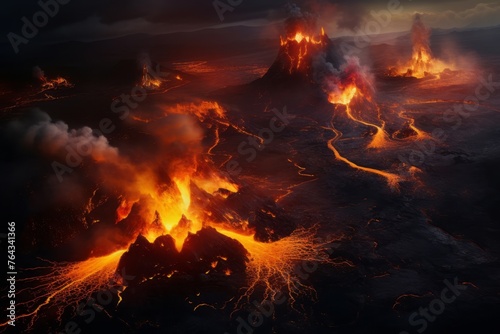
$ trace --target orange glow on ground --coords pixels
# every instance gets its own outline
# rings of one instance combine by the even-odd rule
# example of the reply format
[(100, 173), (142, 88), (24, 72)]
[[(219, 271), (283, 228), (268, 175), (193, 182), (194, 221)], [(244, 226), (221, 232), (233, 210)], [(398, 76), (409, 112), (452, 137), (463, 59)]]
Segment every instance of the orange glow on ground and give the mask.
[[(48, 261), (49, 265), (45, 267), (32, 268), (31, 271), (38, 272), (47, 272), (47, 273), (25, 279), (19, 280), (29, 287), (18, 291), (18, 299), (27, 297), (28, 301), (16, 303), (18, 310), (24, 312), (17, 315), (16, 320), (24, 318), (31, 318), (27, 329), (31, 328), (37, 319), (42, 308), (50, 307), (54, 307), (58, 320), (61, 320), (64, 309), (68, 306), (73, 306), (76, 308), (79, 302), (88, 300), (94, 292), (104, 288), (108, 288), (112, 282), (120, 284), (122, 279), (116, 275), (117, 266), (122, 255), (127, 249), (123, 249), (102, 257), (89, 258), (89, 259), (81, 262), (67, 263), (57, 263)], [(0, 326), (6, 325), (6, 322)]]
[(57, 89), (62, 87), (69, 88), (73, 87), (73, 84), (72, 84), (66, 79), (62, 77), (57, 77), (54, 79), (48, 79), (47, 77), (43, 76), (40, 79), (42, 83), (42, 87), (41, 92), (47, 91), (48, 90)]
[(332, 127), (333, 128), (326, 128), (335, 133), (335, 137), (328, 141), (328, 148), (333, 152), (336, 159), (343, 162), (347, 164), (351, 167), (355, 169), (374, 174), (381, 176), (385, 178), (388, 184), (392, 189), (397, 190), (400, 182), (402, 181), (402, 178), (398, 175), (373, 168), (365, 167), (359, 165), (353, 162), (341, 155), (337, 149), (335, 148), (334, 144), (338, 139), (342, 137), (342, 133), (336, 129)]
[(279, 291), (288, 294), (289, 302), (293, 305), (297, 296), (306, 293), (314, 293), (314, 290), (303, 282), (296, 268), (304, 262), (321, 263), (330, 263), (329, 255), (326, 251), (328, 242), (320, 243), (315, 243), (315, 230), (299, 229), (295, 231), (289, 236), (277, 241), (269, 243), (260, 242), (255, 240), (253, 235), (246, 235), (219, 227), (214, 226), (220, 233), (239, 241), (250, 254), (250, 260), (247, 264), (248, 286), (243, 290), (245, 291), (240, 300), (241, 301), (245, 298), (250, 299), (254, 292), (262, 291), (264, 299), (272, 300)]
[(374, 124), (355, 116), (350, 105), (354, 98), (358, 95), (364, 95), (355, 85), (350, 85), (340, 92), (334, 92), (329, 94), (328, 99), (330, 103), (335, 104), (340, 104), (345, 106), (346, 113), (349, 119), (350, 119), (357, 123), (370, 127), (374, 128), (376, 132), (372, 140), (368, 146), (368, 148), (381, 148), (388, 147), (390, 144), (388, 140), (388, 136), (384, 129), (385, 125), (385, 122), (381, 121), (381, 125)]

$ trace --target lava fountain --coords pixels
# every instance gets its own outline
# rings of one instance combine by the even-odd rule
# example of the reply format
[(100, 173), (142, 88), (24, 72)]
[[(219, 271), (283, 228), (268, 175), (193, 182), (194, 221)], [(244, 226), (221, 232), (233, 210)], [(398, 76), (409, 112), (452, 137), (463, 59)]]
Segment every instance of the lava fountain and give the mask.
[(421, 78), (429, 76), (438, 76), (447, 69), (451, 69), (451, 65), (444, 62), (434, 57), (430, 45), (431, 30), (426, 27), (420, 14), (415, 14), (413, 24), (411, 31), (412, 49), (412, 55), (410, 60), (406, 64), (399, 66), (390, 68), (388, 74), (390, 76), (397, 76)]

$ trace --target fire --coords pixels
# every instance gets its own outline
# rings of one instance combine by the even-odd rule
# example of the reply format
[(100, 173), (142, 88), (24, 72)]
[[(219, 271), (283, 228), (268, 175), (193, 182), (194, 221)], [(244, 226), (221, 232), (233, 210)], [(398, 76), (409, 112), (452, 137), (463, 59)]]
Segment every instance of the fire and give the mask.
[(57, 77), (53, 79), (48, 78), (45, 74), (45, 72), (39, 67), (37, 66), (33, 68), (33, 74), (36, 79), (40, 81), (41, 86), (41, 90), (40, 93), (50, 90), (61, 88), (72, 88), (73, 86), (68, 80), (60, 76)]
[[(304, 41), (307, 43), (317, 44), (321, 44), (322, 42), (320, 37), (316, 36), (306, 35), (301, 32), (296, 32), (295, 35), (289, 36), (285, 38), (281, 37), (281, 46), (284, 46), (290, 42), (302, 43)], [(325, 36), (324, 30), (322, 27), (321, 36)]]
[[(159, 236), (169, 235), (174, 239), (176, 250), (181, 251), (188, 236), (210, 226), (223, 234), (240, 242), (250, 255), (250, 260), (247, 264), (248, 285), (240, 299), (263, 292), (266, 297), (273, 298), (279, 290), (285, 289), (293, 303), (297, 295), (313, 291), (311, 287), (305, 285), (295, 271), (295, 266), (303, 261), (328, 262), (330, 257), (324, 250), (325, 246), (314, 242), (315, 230), (299, 229), (287, 237), (273, 243), (265, 243), (254, 240), (255, 231), (248, 227), (248, 221), (239, 218), (235, 212), (228, 210), (221, 215), (214, 215), (210, 206), (211, 201), (222, 204), (232, 195), (240, 191), (238, 186), (215, 168), (206, 151), (211, 149), (200, 145), (205, 134), (198, 126), (208, 119), (213, 120), (214, 124), (233, 126), (225, 117), (225, 111), (218, 103), (204, 102), (196, 104), (177, 105), (165, 111), (165, 115), (180, 113), (193, 116), (199, 123), (186, 116), (179, 127), (184, 137), (175, 138), (175, 142), (187, 145), (181, 157), (171, 156), (169, 162), (161, 157), (154, 163), (139, 165), (117, 155), (102, 163), (109, 164), (128, 176), (124, 183), (120, 178), (102, 186), (115, 190), (122, 189), (116, 209), (116, 224), (140, 224), (132, 233), (130, 243), (140, 233), (153, 243)], [(36, 274), (24, 280), (26, 288), (18, 293), (20, 297), (26, 295), (25, 301), (18, 305), (25, 311), (17, 319), (29, 318), (31, 326), (45, 312), (56, 311), (58, 321), (62, 321), (63, 316), (71, 306), (73, 313), (81, 301), (90, 298), (93, 293), (109, 285), (113, 280), (120, 259), (127, 249), (123, 249), (108, 255), (74, 263), (59, 263), (49, 262), (49, 266), (30, 269)], [(227, 276), (232, 276), (230, 269), (222, 273)], [(172, 141), (170, 134), (162, 140)], [(218, 131), (218, 127), (211, 126), (212, 131)], [(210, 267), (218, 267), (214, 261)], [(234, 127), (244, 132), (244, 128)]]
[(59, 88), (60, 87), (65, 87), (69, 88), (73, 86), (69, 81), (62, 77), (57, 77), (54, 79), (48, 80), (50, 79), (44, 78), (44, 79), (42, 83), (42, 91)]
[(304, 41), (307, 43), (317, 44), (321, 44), (322, 42), (321, 37), (325, 35), (325, 32), (323, 28), (321, 30), (321, 35), (317, 36), (305, 34), (299, 31), (294, 34), (290, 36), (284, 37), (280, 37), (281, 41), (281, 46), (284, 46), (290, 42), (302, 43)]
[(117, 223), (128, 217), (131, 211), (133, 206), (138, 200), (128, 201), (130, 200), (123, 199), (120, 204), (116, 211), (117, 218), (115, 222), (116, 223)]
[(222, 106), (219, 103), (210, 101), (203, 101), (196, 103), (178, 104), (174, 106), (166, 107), (165, 110), (165, 115), (172, 114), (191, 114), (195, 116), (202, 122), (208, 119), (208, 118), (218, 120), (226, 119), (226, 112)]
[(145, 63), (143, 66), (143, 71), (140, 86), (149, 89), (158, 89), (162, 87), (163, 81), (159, 78), (157, 78), (153, 76), (149, 73), (149, 69), (147, 65)]
[[(144, 170), (130, 166), (135, 179), (127, 186), (129, 195), (125, 195), (121, 205), (117, 209), (117, 217), (126, 218), (131, 210), (129, 203), (140, 205), (141, 209), (140, 216), (147, 222), (160, 221), (161, 228), (152, 224), (143, 228), (141, 232), (152, 243), (159, 235), (170, 234), (175, 240), (176, 248), (180, 251), (188, 234), (201, 230), (205, 223), (208, 214), (203, 206), (193, 202), (193, 191), (201, 192), (206, 198), (225, 199), (229, 193), (238, 193), (238, 186), (217, 171), (206, 158), (200, 148), (193, 150), (193, 155), (183, 158), (187, 161), (179, 161), (171, 164), (167, 172), (170, 182), (160, 181), (155, 170)], [(166, 110), (164, 115), (175, 114), (181, 114), (192, 115), (201, 122), (210, 117), (216, 120), (225, 118), (225, 110), (216, 103), (204, 101), (198, 104), (180, 104)], [(202, 140), (203, 133), (196, 134), (198, 130), (194, 128), (192, 132), (197, 136), (196, 140)], [(188, 145), (199, 145), (194, 142)]]
[[(138, 193), (141, 200), (135, 204), (142, 206), (141, 214), (149, 223), (156, 219), (162, 227), (151, 224), (144, 227), (141, 233), (151, 242), (161, 235), (168, 234), (174, 238), (176, 249), (180, 252), (189, 233), (193, 234), (208, 226), (215, 228), (218, 232), (240, 242), (250, 255), (250, 260), (247, 265), (248, 286), (244, 295), (249, 298), (254, 292), (259, 293), (263, 291), (266, 296), (272, 298), (278, 290), (285, 288), (288, 291), (291, 303), (297, 295), (312, 290), (300, 282), (300, 278), (294, 271), (294, 266), (301, 261), (328, 262), (329, 255), (324, 250), (324, 245), (314, 243), (315, 231), (299, 229), (288, 237), (272, 243), (259, 242), (254, 239), (255, 232), (248, 228), (248, 222), (238, 218), (236, 214), (230, 211), (224, 213), (225, 221), (215, 218), (209, 208), (204, 205), (205, 201), (198, 198), (213, 199), (223, 203), (228, 197), (239, 191), (239, 186), (211, 167), (211, 160), (199, 153), (188, 161), (174, 165), (168, 172), (171, 183), (162, 184), (148, 171), (135, 170), (135, 182), (129, 186), (134, 194)], [(165, 115), (174, 114), (192, 114), (202, 123), (208, 120), (222, 126), (233, 126), (244, 134), (245, 130), (233, 125), (226, 119), (225, 110), (217, 103), (205, 101), (197, 104), (181, 104), (165, 109)], [(210, 127), (218, 135), (219, 127)], [(217, 262), (210, 262), (212, 268), (217, 266)], [(209, 153), (217, 143), (217, 135), (215, 145), (208, 148)], [(225, 275), (231, 276), (231, 271), (226, 271)]]
[(425, 26), (420, 15), (416, 13), (411, 33), (412, 45), (412, 55), (410, 60), (405, 65), (392, 68), (388, 71), (390, 76), (403, 76), (408, 77), (423, 78), (427, 76), (433, 75), (437, 76), (447, 69), (450, 69), (451, 65), (447, 64), (433, 56), (430, 46), (430, 40), (431, 30)]
[[(361, 125), (373, 128), (375, 132), (368, 148), (378, 149), (387, 147), (390, 145), (388, 136), (385, 130), (385, 121), (382, 120), (380, 114), (380, 108), (374, 103), (372, 98), (373, 88), (369, 78), (363, 74), (361, 70), (355, 62), (350, 62), (345, 70), (345, 74), (332, 91), (328, 92), (328, 101), (333, 104), (344, 106), (347, 117), (351, 120)], [(371, 121), (366, 120), (360, 115), (356, 115), (355, 111), (353, 108), (357, 106), (357, 101), (362, 107), (357, 109), (377, 111), (377, 124)]]
[[(160, 186), (147, 174), (137, 177), (136, 189), (141, 195), (142, 201), (138, 202), (144, 206), (142, 213), (143, 217), (146, 221), (153, 222), (157, 214), (163, 228), (159, 229), (151, 225), (144, 228), (142, 232), (147, 239), (152, 242), (159, 236), (165, 234), (169, 234), (175, 239), (177, 251), (181, 250), (188, 233), (195, 233), (201, 229), (204, 225), (204, 217), (207, 215), (203, 208), (197, 207), (192, 203), (192, 191), (193, 187), (201, 190), (208, 196), (222, 196), (218, 194), (219, 189), (224, 189), (233, 193), (238, 191), (238, 187), (231, 182), (213, 172), (213, 174), (201, 174), (195, 169), (188, 170), (181, 168), (172, 178), (172, 184)], [(120, 206), (117, 210), (121, 210)]]
[(358, 88), (354, 85), (350, 85), (344, 89), (340, 91), (330, 93), (328, 97), (328, 101), (333, 104), (341, 104), (346, 106), (350, 105), (351, 102), (358, 92)]
[(39, 80), (41, 84), (41, 92), (61, 88), (70, 88), (74, 86), (66, 79), (60, 76), (57, 77), (53, 79), (51, 79), (47, 77), (42, 69), (38, 67), (33, 68), (33, 73), (35, 77), (35, 78)]
[(280, 36), (281, 43), (281, 52), (286, 55), (287, 62), (286, 66), (290, 74), (296, 71), (303, 71), (307, 69), (303, 66), (308, 66), (309, 62), (307, 60), (315, 53), (312, 49), (320, 49), (327, 43), (328, 37), (325, 35), (324, 28), (319, 35), (309, 34), (299, 31), (292, 33), (285, 37)]

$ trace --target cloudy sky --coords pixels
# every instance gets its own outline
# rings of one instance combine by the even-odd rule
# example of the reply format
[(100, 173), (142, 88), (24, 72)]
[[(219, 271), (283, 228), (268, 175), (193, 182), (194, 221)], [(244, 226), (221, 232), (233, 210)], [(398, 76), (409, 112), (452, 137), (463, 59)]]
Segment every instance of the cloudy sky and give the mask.
[[(223, 14), (223, 22), (214, 7), (214, 0), (69, 0), (68, 4), (60, 6), (59, 13), (49, 20), (48, 25), (43, 28), (45, 40), (90, 40), (110, 38), (135, 33), (143, 33), (158, 34), (179, 31), (188, 31), (206, 28), (216, 28), (234, 25), (268, 25), (282, 20), (287, 14), (285, 7), (289, 1), (281, 0), (232, 0), (233, 3), (241, 3)], [(401, 0), (402, 12), (391, 16), (391, 21), (381, 32), (392, 32), (408, 30), (411, 24), (411, 16), (416, 12), (424, 13), (425, 22), (433, 28), (453, 28), (491, 26), (500, 24), (500, 1), (450, 0)], [(378, 12), (387, 8), (389, 2), (393, 0), (298, 0), (294, 2), (303, 9), (318, 14), (320, 22), (331, 36), (350, 34), (364, 28), (371, 16), (372, 11)], [(20, 33), (22, 25), (21, 19), (24, 15), (30, 19), (40, 8), (37, 0), (3, 0), (0, 15), (0, 25), (5, 40), (8, 32)], [(40, 0), (45, 3), (56, 0)], [(220, 3), (228, 3), (228, 0), (220, 0)]]

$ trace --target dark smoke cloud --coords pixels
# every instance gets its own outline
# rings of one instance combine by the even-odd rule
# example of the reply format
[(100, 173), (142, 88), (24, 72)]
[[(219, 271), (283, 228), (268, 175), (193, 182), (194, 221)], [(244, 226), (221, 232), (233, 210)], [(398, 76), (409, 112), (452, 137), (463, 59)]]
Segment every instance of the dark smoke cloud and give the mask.
[(298, 5), (294, 4), (289, 4), (286, 6), (288, 13), (288, 17), (285, 21), (285, 29), (288, 36), (295, 35), (296, 32), (301, 32), (313, 35), (317, 34), (317, 21), (318, 17), (310, 12), (303, 11)]

